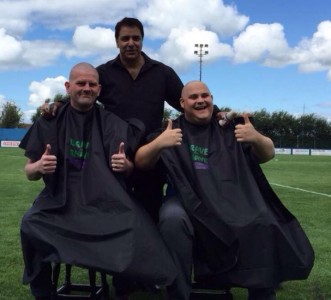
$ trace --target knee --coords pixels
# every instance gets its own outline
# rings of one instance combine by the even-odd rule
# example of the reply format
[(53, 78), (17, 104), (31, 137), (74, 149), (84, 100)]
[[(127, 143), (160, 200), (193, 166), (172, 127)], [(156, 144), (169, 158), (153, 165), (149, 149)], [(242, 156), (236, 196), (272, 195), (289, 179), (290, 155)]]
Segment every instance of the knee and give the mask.
[(178, 237), (178, 235), (184, 234), (187, 236), (193, 236), (193, 227), (190, 221), (188, 216), (185, 211), (180, 204), (173, 201), (174, 200), (169, 200), (168, 204), (167, 202), (161, 207), (160, 212), (159, 223), (159, 227), (161, 234), (172, 235)]

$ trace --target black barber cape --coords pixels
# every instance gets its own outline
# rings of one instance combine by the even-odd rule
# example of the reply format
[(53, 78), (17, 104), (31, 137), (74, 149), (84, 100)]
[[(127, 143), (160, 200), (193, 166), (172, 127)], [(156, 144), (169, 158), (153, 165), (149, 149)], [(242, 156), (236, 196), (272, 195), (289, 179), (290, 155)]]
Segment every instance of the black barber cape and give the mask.
[(165, 167), (172, 184), (195, 229), (196, 249), (199, 263), (195, 267), (195, 278), (212, 275), (218, 284), (246, 287), (268, 287), (275, 286), (281, 281), (307, 278), (312, 268), (314, 259), (314, 252), (309, 241), (296, 218), (286, 209), (271, 188), (260, 167), (256, 158), (252, 153), (249, 145), (237, 142), (234, 135), (234, 123), (226, 128), (220, 127), (215, 119), (207, 126), (198, 126), (188, 123), (182, 116), (173, 122), (173, 128), (182, 128), (183, 142), (181, 146), (165, 149), (161, 155), (161, 161)]
[(118, 153), (120, 142), (124, 142), (127, 153), (133, 153), (141, 137), (143, 125), (137, 120), (135, 125), (123, 121), (113, 114), (96, 106), (87, 114), (79, 113), (66, 104), (54, 119), (48, 121), (43, 118), (38, 119), (21, 142), (20, 147), (26, 150), (25, 156), (37, 161), (45, 151), (46, 144), (51, 144), (51, 153), (57, 156), (57, 169), (54, 175), (43, 176), (45, 187), (23, 218), (21, 226), (21, 239), (25, 265), (24, 282), (30, 282), (37, 274), (43, 262), (60, 262), (103, 271), (114, 275), (119, 274), (143, 283), (160, 284), (170, 284), (177, 274), (171, 258), (154, 224), (147, 215), (128, 194), (121, 174), (112, 172), (109, 166), (109, 159), (112, 154)]

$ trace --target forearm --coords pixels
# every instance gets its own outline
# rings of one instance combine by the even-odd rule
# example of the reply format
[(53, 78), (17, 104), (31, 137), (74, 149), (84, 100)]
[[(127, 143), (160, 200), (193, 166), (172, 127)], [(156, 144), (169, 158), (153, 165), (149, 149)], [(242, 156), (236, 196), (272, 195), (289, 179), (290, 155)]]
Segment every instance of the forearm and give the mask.
[(135, 156), (135, 167), (142, 170), (148, 170), (153, 168), (156, 164), (160, 157), (161, 153), (163, 149), (158, 142), (158, 138), (156, 138), (156, 139), (149, 143), (139, 148)]
[(29, 158), (25, 166), (25, 172), (28, 179), (29, 180), (34, 181), (39, 180), (42, 176), (42, 174), (40, 170), (40, 161), (32, 162)]
[(275, 150), (273, 141), (269, 138), (259, 133), (256, 138), (256, 139), (252, 144), (252, 149), (254, 153), (258, 158), (260, 163), (264, 163), (270, 160), (274, 157), (275, 153)]
[(124, 175), (125, 177), (129, 177), (132, 173), (134, 168), (133, 162), (132, 162), (128, 159), (126, 159), (126, 166), (124, 171)]

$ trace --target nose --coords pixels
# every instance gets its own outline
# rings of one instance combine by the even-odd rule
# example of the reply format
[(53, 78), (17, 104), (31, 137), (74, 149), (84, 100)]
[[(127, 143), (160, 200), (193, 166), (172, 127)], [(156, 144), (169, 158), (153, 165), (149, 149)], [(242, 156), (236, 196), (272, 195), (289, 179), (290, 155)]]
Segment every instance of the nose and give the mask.
[(204, 98), (200, 95), (199, 95), (196, 100), (196, 102), (201, 103), (199, 102), (204, 102)]
[(94, 85), (92, 84), (94, 83), (86, 82), (84, 86), (84, 87), (89, 88), (90, 88)]
[(87, 83), (84, 84), (83, 89), (84, 92), (90, 92), (92, 88), (91, 84), (87, 82)]
[(133, 38), (129, 38), (128, 43), (129, 47), (130, 46), (134, 45), (134, 42)]

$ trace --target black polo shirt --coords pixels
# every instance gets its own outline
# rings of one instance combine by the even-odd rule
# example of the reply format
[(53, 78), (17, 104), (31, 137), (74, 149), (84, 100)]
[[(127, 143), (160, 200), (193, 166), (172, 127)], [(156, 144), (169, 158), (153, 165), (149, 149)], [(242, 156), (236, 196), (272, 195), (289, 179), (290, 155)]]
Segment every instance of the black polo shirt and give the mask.
[(100, 83), (102, 86), (101, 93), (98, 99), (104, 105), (106, 109), (116, 114), (123, 119), (133, 118), (137, 118), (145, 124), (147, 133), (156, 130), (162, 126), (162, 122), (164, 110), (164, 103), (165, 101), (177, 110), (181, 110), (179, 101), (181, 94), (183, 84), (179, 77), (172, 68), (158, 61), (152, 59), (142, 52), (145, 62), (141, 69), (139, 75), (134, 80), (121, 62), (119, 55), (114, 59), (97, 67), (100, 78)]

